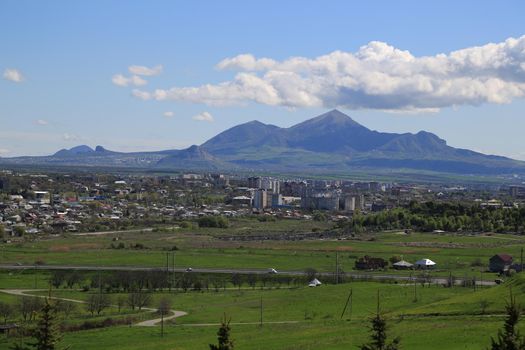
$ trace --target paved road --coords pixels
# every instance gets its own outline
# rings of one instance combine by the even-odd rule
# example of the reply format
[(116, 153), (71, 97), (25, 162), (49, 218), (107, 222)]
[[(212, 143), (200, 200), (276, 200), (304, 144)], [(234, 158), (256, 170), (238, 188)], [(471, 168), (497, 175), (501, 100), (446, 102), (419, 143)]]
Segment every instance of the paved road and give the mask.
[[(166, 270), (163, 268), (158, 268), (138, 266), (97, 266), (75, 265), (34, 265), (0, 264), (0, 270), (29, 270), (33, 269), (44, 270), (73, 270), (96, 271), (151, 271)], [(407, 282), (413, 281), (415, 277), (392, 274), (358, 273), (345, 273), (344, 276), (348, 278), (359, 279), (384, 280), (393, 280)], [(245, 269), (193, 268), (191, 272), (196, 273), (231, 274), (235, 273), (242, 274), (257, 274), (259, 275), (268, 274), (268, 269)], [(300, 276), (305, 276), (307, 272), (301, 271), (280, 270), (279, 274), (283, 275)], [(447, 278), (443, 277), (431, 277), (430, 282), (434, 284), (447, 284)], [(491, 280), (476, 280), (476, 285), (491, 286), (497, 284)], [(322, 277), (332, 277), (334, 272), (319, 272), (318, 275)], [(179, 268), (171, 269), (170, 267), (169, 272), (186, 272), (186, 268)], [(461, 278), (455, 278), (456, 284), (461, 284), (464, 280)]]
[(74, 233), (70, 235), (77, 236), (96, 236), (110, 234), (118, 234), (131, 233), (135, 233), (152, 232), (154, 228), (145, 228), (141, 229), (138, 229), (114, 231), (104, 231), (90, 232)]

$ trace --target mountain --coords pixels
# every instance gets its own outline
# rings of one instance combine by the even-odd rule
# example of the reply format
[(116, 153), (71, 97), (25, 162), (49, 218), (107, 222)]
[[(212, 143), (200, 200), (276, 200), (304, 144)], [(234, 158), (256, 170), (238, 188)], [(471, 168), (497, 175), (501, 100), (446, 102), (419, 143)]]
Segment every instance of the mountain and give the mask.
[(286, 142), (282, 134), (282, 129), (273, 125), (268, 125), (255, 120), (247, 123), (236, 126), (221, 133), (204, 143), (202, 147), (213, 154), (222, 155), (227, 155), (236, 154), (241, 149), (252, 147), (261, 147), (265, 146), (278, 147), (282, 147), (286, 146)]
[(493, 175), (498, 174), (525, 174), (525, 162), (448, 146), (446, 141), (431, 133), (424, 131), (402, 134), (381, 132), (369, 129), (338, 110), (333, 110), (288, 128), (284, 128), (255, 121), (238, 125), (222, 132), (199, 146), (195, 145), (183, 150), (168, 150), (153, 152), (135, 152), (129, 153), (109, 151), (100, 145), (93, 149), (85, 145), (59, 151), (53, 155), (44, 157), (1, 158), (0, 163), (6, 164), (110, 166), (162, 169), (235, 170), (344, 174), (365, 168), (370, 173), (376, 171), (426, 171), (465, 174)]
[(192, 169), (212, 170), (226, 167), (226, 165), (218, 159), (213, 156), (200, 146), (194, 145), (183, 150), (173, 152), (169, 155), (161, 159), (157, 163), (157, 167), (170, 169), (177, 168), (184, 168), (190, 163)]

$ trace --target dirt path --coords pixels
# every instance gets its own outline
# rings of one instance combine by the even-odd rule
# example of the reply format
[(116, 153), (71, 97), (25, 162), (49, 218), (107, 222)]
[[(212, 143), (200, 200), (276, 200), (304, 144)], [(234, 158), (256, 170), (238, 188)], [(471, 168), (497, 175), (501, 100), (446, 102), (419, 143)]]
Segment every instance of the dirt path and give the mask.
[[(35, 292), (45, 292), (45, 289), (0, 289), (0, 293), (1, 292), (12, 295), (19, 296), (25, 296), (45, 298), (48, 297), (44, 295), (32, 294), (28, 293)], [(149, 327), (155, 326), (163, 320), (160, 318), (143, 321), (134, 325), (136, 326)], [(174, 310), (170, 310), (171, 315), (164, 317), (164, 321), (166, 321), (183, 316), (188, 314), (186, 312)], [(56, 297), (51, 296), (50, 299), (61, 300), (76, 303), (83, 304), (87, 303), (85, 301), (73, 299), (66, 298)], [(150, 308), (143, 308), (143, 309), (152, 313), (157, 311), (156, 309)]]
[[(161, 318), (156, 318), (158, 319), (147, 320), (136, 324), (136, 326), (151, 327), (156, 325), (160, 323), (162, 320)], [(182, 311), (171, 310), (172, 315), (164, 317), (164, 322), (168, 321), (172, 319), (187, 315), (187, 313)], [(154, 311), (156, 310), (151, 310)]]

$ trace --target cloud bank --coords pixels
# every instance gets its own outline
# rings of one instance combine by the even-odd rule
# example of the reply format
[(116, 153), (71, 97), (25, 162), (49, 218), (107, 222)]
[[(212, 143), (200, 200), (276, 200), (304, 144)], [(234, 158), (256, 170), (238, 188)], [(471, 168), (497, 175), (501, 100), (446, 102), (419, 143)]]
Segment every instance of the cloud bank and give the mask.
[(227, 105), (253, 102), (266, 105), (292, 107), (341, 107), (349, 109), (374, 109), (392, 111), (435, 111), (445, 107), (465, 105), (479, 105), (485, 103), (504, 104), (525, 96), (525, 36), (518, 38), (510, 38), (502, 42), (467, 48), (445, 54), (416, 57), (408, 51), (402, 50), (383, 42), (373, 41), (363, 46), (356, 53), (337, 51), (314, 58), (294, 57), (281, 61), (265, 58), (257, 58), (249, 53), (222, 60), (216, 67), (221, 70), (238, 71), (232, 79), (218, 84), (208, 84), (192, 87), (175, 87), (151, 91), (133, 90), (133, 96), (145, 100), (170, 100), (217, 105)]
[(20, 83), (24, 81), (24, 77), (20, 71), (16, 69), (11, 69), (7, 68), (9, 69), (5, 69), (3, 75), (4, 79), (17, 83)]

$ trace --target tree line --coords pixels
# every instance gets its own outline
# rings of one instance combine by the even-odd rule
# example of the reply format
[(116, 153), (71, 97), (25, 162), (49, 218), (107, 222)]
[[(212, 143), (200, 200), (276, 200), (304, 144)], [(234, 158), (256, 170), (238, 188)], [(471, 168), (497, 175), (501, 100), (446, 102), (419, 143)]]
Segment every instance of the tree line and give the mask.
[(505, 208), (483, 207), (479, 205), (470, 205), (462, 203), (436, 202), (431, 201), (422, 203), (411, 201), (408, 205), (375, 213), (364, 214), (360, 213), (355, 213), (350, 220), (339, 223), (339, 227), (353, 233), (372, 232), (396, 229), (409, 229), (424, 232), (431, 232), (435, 230), (441, 230), (449, 232), (487, 232), (510, 233), (525, 233), (525, 208)]

